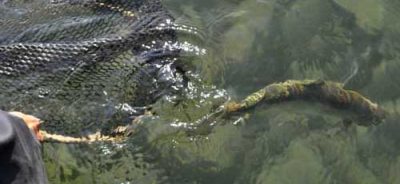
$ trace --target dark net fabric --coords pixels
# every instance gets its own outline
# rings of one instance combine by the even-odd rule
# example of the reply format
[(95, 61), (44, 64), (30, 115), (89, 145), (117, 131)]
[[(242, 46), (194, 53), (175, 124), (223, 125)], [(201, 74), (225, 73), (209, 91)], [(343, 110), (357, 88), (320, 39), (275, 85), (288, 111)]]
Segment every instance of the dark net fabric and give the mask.
[(44, 120), (44, 129), (54, 132), (68, 134), (79, 134), (84, 131), (105, 130), (117, 124), (121, 123), (136, 112), (135, 107), (141, 107), (152, 103), (176, 82), (172, 81), (159, 83), (157, 79), (163, 67), (174, 65), (175, 55), (180, 50), (166, 49), (162, 46), (169, 42), (177, 41), (175, 32), (170, 26), (174, 20), (157, 0), (92, 0), (80, 1), (70, 0), (6, 1), (2, 0), (0, 4), (0, 100), (2, 110), (14, 110), (32, 114)]

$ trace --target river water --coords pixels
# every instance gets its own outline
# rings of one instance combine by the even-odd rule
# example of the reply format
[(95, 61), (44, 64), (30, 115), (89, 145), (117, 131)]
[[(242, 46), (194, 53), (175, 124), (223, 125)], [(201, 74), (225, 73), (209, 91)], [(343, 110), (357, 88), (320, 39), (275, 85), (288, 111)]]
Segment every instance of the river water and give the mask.
[[(50, 183), (172, 183), (176, 184), (227, 183), (319, 184), (324, 183), (395, 184), (400, 183), (400, 107), (400, 39), (400, 1), (393, 0), (194, 0), (164, 0), (163, 3), (179, 23), (197, 27), (203, 40), (191, 40), (206, 50), (204, 55), (182, 59), (188, 66), (192, 80), (187, 90), (186, 98), (177, 106), (167, 99), (159, 100), (154, 106), (158, 116), (143, 118), (143, 128), (125, 142), (118, 144), (101, 143), (89, 145), (44, 144), (44, 157)], [(176, 126), (194, 121), (210, 112), (214, 105), (229, 99), (242, 99), (247, 95), (271, 83), (290, 79), (322, 79), (343, 83), (345, 88), (357, 91), (379, 104), (389, 113), (385, 121), (377, 126), (365, 127), (353, 124), (345, 128), (342, 121), (351, 113), (315, 102), (297, 101), (261, 106), (236, 116), (216, 120), (217, 124), (209, 133), (202, 135), (188, 135), (176, 130)]]

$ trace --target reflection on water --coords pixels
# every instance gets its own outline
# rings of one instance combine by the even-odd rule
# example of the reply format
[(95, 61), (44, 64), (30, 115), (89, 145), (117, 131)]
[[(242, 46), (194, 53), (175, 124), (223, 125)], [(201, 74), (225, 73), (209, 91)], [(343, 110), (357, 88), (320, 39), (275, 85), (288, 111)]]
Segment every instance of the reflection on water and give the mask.
[[(357, 1), (341, 0), (202, 0), (165, 0), (164, 4), (174, 15), (179, 23), (196, 27), (201, 39), (184, 36), (180, 38), (205, 48), (205, 55), (184, 58), (182, 62), (186, 62), (192, 72), (191, 81), (183, 96), (160, 99), (154, 106), (157, 116), (144, 118), (143, 125), (137, 133), (123, 144), (64, 145), (48, 144), (44, 146), (46, 165), (51, 183), (286, 183), (358, 183), (363, 184), (400, 183), (400, 114), (400, 80), (397, 75), (400, 70), (400, 0), (361, 0)], [(346, 113), (323, 105), (306, 102), (291, 102), (270, 106), (261, 106), (241, 116), (245, 121), (236, 126), (232, 124), (241, 117), (218, 120), (218, 124), (209, 135), (188, 136), (170, 125), (179, 122), (192, 122), (210, 112), (214, 107), (230, 98), (239, 99), (269, 83), (288, 79), (322, 79), (343, 82), (347, 88), (358, 91), (382, 105), (390, 114), (384, 123), (374, 127), (360, 127), (355, 125), (345, 128), (342, 123)], [(2, 10), (2, 14), (12, 17), (17, 14)], [(5, 30), (0, 40), (13, 35)], [(181, 98), (177, 106), (169, 98)]]

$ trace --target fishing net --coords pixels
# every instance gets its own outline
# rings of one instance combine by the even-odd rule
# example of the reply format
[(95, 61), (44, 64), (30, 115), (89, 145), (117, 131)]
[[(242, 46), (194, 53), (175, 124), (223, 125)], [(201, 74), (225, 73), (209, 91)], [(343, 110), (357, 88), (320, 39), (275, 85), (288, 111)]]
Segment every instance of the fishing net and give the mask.
[(96, 129), (105, 130), (117, 123), (121, 123), (129, 117), (141, 112), (142, 107), (151, 104), (161, 95), (171, 92), (171, 87), (183, 82), (182, 73), (176, 65), (176, 55), (180, 49), (173, 46), (177, 42), (174, 20), (162, 6), (160, 2), (155, 0), (135, 1), (114, 0), (94, 1), (76, 1), (72, 0), (60, 1), (50, 1), (44, 0), (28, 2), (15, 0), (17, 1), (1, 1), (0, 36), (0, 77), (1, 99), (2, 109), (21, 111), (37, 116), (44, 121), (44, 129), (65, 134), (75, 134)]

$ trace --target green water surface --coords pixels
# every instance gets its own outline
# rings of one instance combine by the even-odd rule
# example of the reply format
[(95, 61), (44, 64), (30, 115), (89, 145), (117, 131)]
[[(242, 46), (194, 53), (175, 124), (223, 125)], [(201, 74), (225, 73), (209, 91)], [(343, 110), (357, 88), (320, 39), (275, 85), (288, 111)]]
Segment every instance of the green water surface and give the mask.
[[(50, 183), (120, 183), (149, 184), (153, 183), (194, 184), (266, 183), (271, 184), (400, 184), (400, 37), (400, 1), (396, 0), (166, 0), (162, 1), (180, 23), (197, 27), (204, 39), (198, 44), (207, 50), (206, 55), (184, 59), (190, 63), (190, 70), (198, 77), (192, 81), (188, 96), (178, 107), (166, 100), (161, 100), (154, 105), (159, 117), (144, 118), (144, 126), (137, 134), (122, 144), (65, 145), (59, 144), (44, 144), (44, 156)], [(289, 79), (323, 79), (344, 83), (346, 88), (358, 91), (379, 104), (391, 113), (384, 123), (373, 127), (364, 127), (353, 125), (344, 129), (342, 122), (348, 113), (318, 103), (299, 101), (260, 106), (249, 112), (227, 119), (217, 119), (218, 124), (210, 134), (190, 136), (173, 128), (172, 124), (178, 122), (191, 122), (208, 113), (212, 108), (212, 104), (232, 98), (241, 99), (250, 93), (268, 84)], [(233, 123), (242, 118), (237, 126)]]

